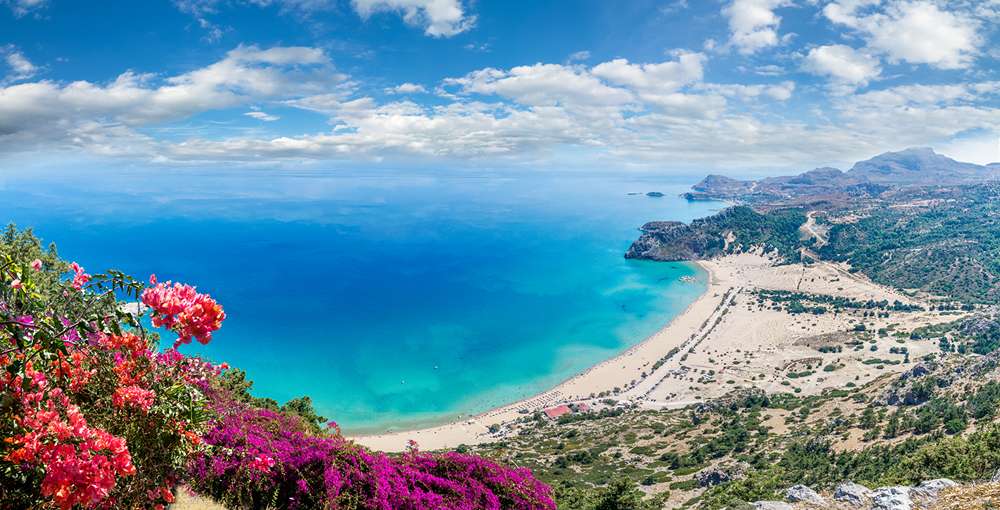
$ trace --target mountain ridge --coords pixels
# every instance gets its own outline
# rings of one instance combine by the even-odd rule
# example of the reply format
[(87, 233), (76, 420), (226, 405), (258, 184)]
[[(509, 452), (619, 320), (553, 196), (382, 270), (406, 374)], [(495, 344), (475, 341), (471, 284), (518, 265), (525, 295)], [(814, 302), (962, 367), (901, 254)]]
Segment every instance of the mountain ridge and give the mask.
[(689, 200), (724, 200), (748, 203), (764, 203), (785, 202), (807, 196), (840, 199), (861, 196), (875, 197), (893, 188), (936, 185), (943, 186), (973, 184), (1000, 179), (1000, 163), (981, 165), (958, 161), (938, 153), (928, 147), (916, 147), (894, 152), (886, 152), (856, 163), (847, 172), (831, 167), (820, 167), (796, 175), (769, 177), (757, 180), (741, 180), (717, 174), (710, 174), (692, 187), (693, 191), (681, 195)]

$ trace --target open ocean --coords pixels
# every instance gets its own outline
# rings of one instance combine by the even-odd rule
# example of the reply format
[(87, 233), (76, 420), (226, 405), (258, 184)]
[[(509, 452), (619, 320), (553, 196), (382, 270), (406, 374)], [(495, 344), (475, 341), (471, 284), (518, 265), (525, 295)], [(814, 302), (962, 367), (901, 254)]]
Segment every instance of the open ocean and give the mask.
[[(689, 220), (713, 213), (721, 203), (689, 203), (677, 197), (695, 178), (636, 176), (491, 175), (479, 173), (350, 172), (230, 170), (210, 171), (155, 169), (69, 173), (36, 171), (0, 177), (0, 219), (31, 227), (46, 241), (56, 241), (61, 255), (96, 273), (113, 266), (145, 280), (149, 274), (195, 284), (221, 301), (229, 317), (211, 345), (181, 348), (247, 370), (256, 394), (280, 400), (310, 395), (321, 414), (340, 423), (348, 432), (372, 432), (435, 423), (478, 412), (537, 393), (644, 339), (679, 313), (705, 289), (704, 274), (691, 264), (627, 261), (622, 256), (644, 222), (658, 219)], [(648, 191), (664, 192), (663, 198), (646, 197)], [(680, 282), (681, 276), (695, 276), (695, 283)]]

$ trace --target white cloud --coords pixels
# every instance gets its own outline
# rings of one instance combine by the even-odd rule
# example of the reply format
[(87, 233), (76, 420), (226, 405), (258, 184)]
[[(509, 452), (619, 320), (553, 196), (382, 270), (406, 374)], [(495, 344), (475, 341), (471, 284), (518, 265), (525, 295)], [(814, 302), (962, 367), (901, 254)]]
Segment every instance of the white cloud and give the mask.
[(450, 37), (469, 30), (475, 25), (476, 17), (465, 14), (461, 0), (352, 0), (352, 4), (357, 12), (362, 18), (366, 19), (379, 12), (401, 12), (405, 22), (411, 25), (423, 27), (427, 35), (435, 37)]
[(427, 93), (427, 89), (422, 85), (407, 82), (402, 84), (393, 87), (387, 88), (383, 91), (388, 94), (404, 94)]
[(884, 5), (878, 0), (836, 0), (824, 7), (823, 12), (826, 17), (835, 23), (844, 25), (857, 31), (863, 36), (872, 51), (885, 55), (891, 63), (903, 62), (928, 65), (943, 69), (956, 69), (969, 67), (977, 56), (982, 41), (977, 32), (980, 23), (974, 18), (957, 11), (942, 10), (937, 4), (927, 0), (893, 0)]
[(789, 0), (732, 0), (722, 11), (723, 15), (727, 18), (731, 34), (730, 42), (741, 54), (751, 54), (766, 48), (776, 46), (781, 43), (782, 39), (777, 32), (782, 18), (775, 14), (775, 9), (790, 5)]
[(959, 138), (934, 148), (938, 151), (957, 160), (970, 162), (979, 164), (1000, 163), (1000, 131), (994, 131), (979, 134), (975, 136)]
[(45, 7), (49, 0), (0, 0), (0, 3), (5, 4), (8, 6), (16, 17), (22, 17), (34, 11)]
[(529, 66), (518, 66), (506, 71), (492, 68), (488, 68), (472, 72), (463, 77), (444, 80), (446, 84), (461, 87), (461, 92), (467, 94), (494, 94), (530, 106), (618, 106), (634, 101), (634, 96), (625, 89), (610, 86), (584, 70), (557, 64), (536, 64)]
[(6, 48), (0, 46), (0, 54), (8, 67), (9, 71), (0, 83), (8, 83), (30, 79), (38, 72), (38, 67), (29, 61), (21, 51), (9, 44)]
[(759, 98), (763, 96), (780, 101), (785, 101), (791, 98), (796, 86), (794, 82), (790, 81), (785, 81), (778, 84), (770, 85), (716, 84), (707, 84), (698, 88), (718, 93), (723, 96), (743, 100), (747, 100)]
[[(399, 165), (469, 165), (553, 167), (744, 168), (759, 166), (800, 168), (859, 158), (890, 148), (953, 143), (971, 133), (1000, 132), (999, 82), (985, 80), (934, 85), (913, 84), (857, 93), (853, 90), (813, 105), (818, 112), (773, 104), (793, 98), (795, 82), (719, 84), (705, 81), (707, 55), (678, 51), (662, 62), (632, 62), (621, 58), (593, 65), (540, 63), (501, 69), (487, 68), (425, 86), (439, 95), (423, 104), (400, 97), (376, 100), (370, 87), (339, 73), (321, 49), (296, 47), (237, 47), (219, 61), (172, 77), (127, 72), (108, 82), (56, 82), (44, 80), (0, 86), (0, 158), (19, 152), (46, 153), (63, 150), (170, 164), (274, 165), (335, 161), (358, 163), (381, 161)], [(324, 117), (330, 127), (290, 134), (288, 122), (279, 130), (267, 124), (220, 127), (190, 118), (201, 112), (223, 109), (266, 122), (278, 116), (267, 112), (269, 105), (303, 109)], [(405, 82), (391, 90), (419, 90), (420, 85)], [(860, 76), (840, 71), (846, 81)]]
[(280, 47), (265, 49), (249, 46), (241, 46), (227, 53), (224, 59), (191, 72), (161, 79), (153, 75), (125, 72), (109, 83), (103, 84), (86, 81), (63, 83), (44, 81), (16, 84), (0, 88), (0, 147), (49, 142), (86, 145), (86, 138), (76, 139), (81, 129), (93, 133), (102, 125), (108, 127), (108, 132), (162, 122), (183, 119), (199, 112), (232, 107), (258, 100), (310, 95), (337, 87), (346, 78), (333, 70), (332, 65), (322, 50), (302, 47)]
[(899, 108), (915, 108), (938, 107), (962, 105), (972, 105), (978, 102), (989, 102), (991, 96), (1000, 95), (1000, 82), (975, 82), (971, 83), (932, 85), (904, 85), (855, 95), (850, 98), (850, 103), (853, 108), (872, 110), (883, 110)]
[(880, 75), (881, 71), (878, 59), (845, 45), (827, 45), (811, 49), (806, 56), (803, 65), (804, 69), (814, 74), (831, 77), (836, 84), (854, 87), (863, 86)]
[(571, 54), (568, 58), (569, 62), (583, 61), (591, 59), (591, 53), (586, 50), (581, 50), (583, 51), (578, 51)]
[(260, 121), (269, 122), (278, 121), (280, 117), (273, 115), (267, 113), (262, 111), (257, 110), (254, 110), (244, 113), (245, 116), (253, 118)]
[(642, 64), (634, 64), (624, 59), (617, 59), (597, 65), (591, 70), (591, 74), (613, 84), (625, 87), (635, 92), (640, 100), (646, 104), (682, 115), (715, 116), (725, 107), (725, 99), (717, 95), (699, 95), (681, 92), (682, 88), (701, 82), (704, 72), (705, 55), (700, 53), (678, 52), (676, 56), (677, 60), (658, 63)]
[(703, 76), (705, 58), (703, 54), (682, 52), (677, 55), (677, 60), (659, 63), (643, 64), (633, 64), (625, 59), (617, 59), (597, 65), (592, 69), (592, 74), (613, 83), (626, 86), (646, 92), (662, 92), (676, 90), (684, 86), (701, 80)]

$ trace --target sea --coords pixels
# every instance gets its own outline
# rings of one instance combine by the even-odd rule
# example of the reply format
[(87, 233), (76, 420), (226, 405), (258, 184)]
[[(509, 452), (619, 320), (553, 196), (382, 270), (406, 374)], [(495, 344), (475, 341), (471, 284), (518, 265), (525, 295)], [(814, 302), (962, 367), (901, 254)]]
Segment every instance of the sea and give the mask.
[(190, 283), (218, 299), (229, 317), (210, 345), (184, 345), (181, 350), (246, 370), (256, 395), (283, 401), (307, 394), (319, 412), (352, 435), (406, 429), (454, 420), (539, 393), (645, 339), (681, 312), (705, 290), (707, 276), (693, 264), (626, 260), (623, 256), (642, 224), (653, 219), (686, 221), (712, 214), (724, 205), (714, 202), (689, 202), (678, 197), (697, 178), (616, 172), (490, 172), (486, 171), (183, 169), (154, 167), (87, 170), (50, 169), (0, 174), (0, 220), (31, 228), (46, 242), (56, 242), (60, 254), (96, 273), (114, 267), (144, 280), (150, 275)]

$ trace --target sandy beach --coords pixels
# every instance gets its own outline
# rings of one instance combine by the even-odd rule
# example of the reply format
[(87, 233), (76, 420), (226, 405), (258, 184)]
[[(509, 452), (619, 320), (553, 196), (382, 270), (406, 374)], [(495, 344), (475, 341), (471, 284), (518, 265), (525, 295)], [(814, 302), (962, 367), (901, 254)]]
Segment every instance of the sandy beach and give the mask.
[[(923, 300), (874, 283), (839, 264), (829, 263), (776, 265), (772, 259), (751, 252), (696, 263), (708, 273), (707, 290), (662, 329), (621, 354), (592, 367), (544, 393), (463, 420), (424, 429), (354, 437), (356, 442), (377, 450), (401, 452), (412, 439), (425, 451), (500, 440), (516, 430), (518, 420), (563, 403), (585, 403), (593, 409), (605, 406), (603, 394), (617, 401), (617, 405), (636, 405), (647, 409), (680, 407), (726, 394), (738, 387), (755, 387), (771, 391), (790, 391), (783, 373), (801, 364), (802, 372), (814, 372), (795, 381), (799, 391), (807, 394), (905, 368), (903, 364), (878, 365), (863, 362), (872, 352), (818, 354), (814, 339), (845, 331), (862, 321), (871, 328), (908, 328), (956, 319), (954, 315), (931, 312), (893, 313), (891, 317), (869, 318), (856, 314), (794, 315), (758, 305), (755, 289), (798, 291), (863, 300), (873, 299), (918, 304)], [(937, 348), (927, 342), (910, 342), (906, 346), (914, 357)], [(892, 338), (875, 340), (881, 355), (904, 340)], [(829, 364), (840, 367), (834, 371), (808, 370)]]

